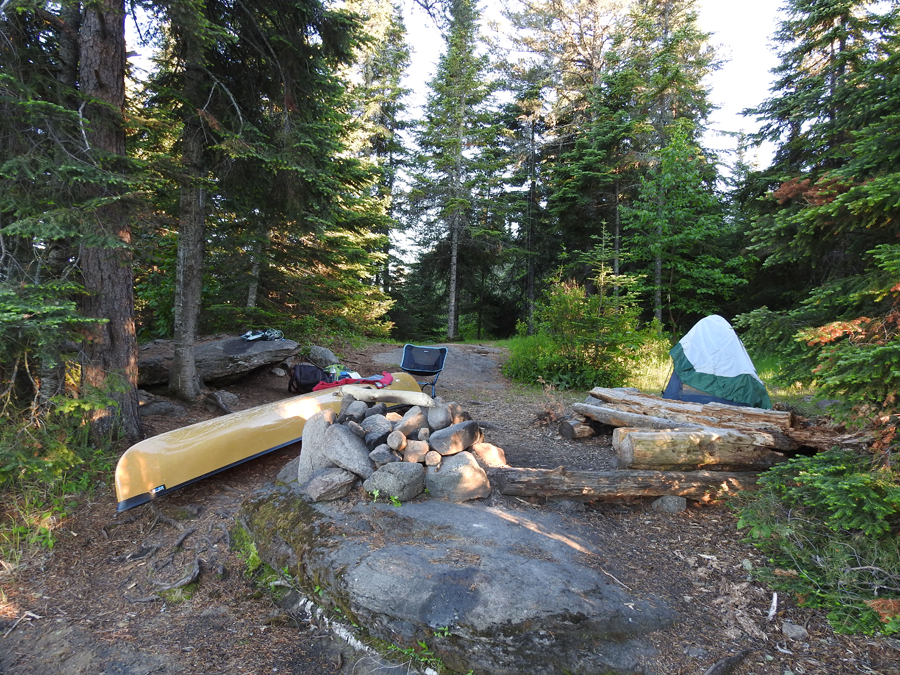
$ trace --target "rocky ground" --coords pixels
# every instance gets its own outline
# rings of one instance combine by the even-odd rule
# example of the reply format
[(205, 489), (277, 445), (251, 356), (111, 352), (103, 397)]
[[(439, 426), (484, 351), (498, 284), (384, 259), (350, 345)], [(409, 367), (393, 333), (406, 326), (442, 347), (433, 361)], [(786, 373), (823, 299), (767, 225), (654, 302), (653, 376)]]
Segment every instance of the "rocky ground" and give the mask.
[[(118, 516), (111, 478), (58, 525), (54, 549), (40, 551), (4, 573), (0, 621), (0, 673), (46, 675), (182, 673), (319, 674), (363, 672), (360, 657), (313, 620), (285, 613), (259, 579), (247, 573), (247, 562), (230, 534), (243, 499), (270, 481), (301, 448), (296, 445), (201, 482)], [(752, 580), (747, 569), (764, 563), (735, 529), (735, 517), (725, 505), (694, 506), (677, 515), (657, 513), (644, 501), (593, 503), (583, 507), (494, 496), (505, 508), (524, 511), (553, 509), (602, 534), (608, 544), (603, 570), (637, 593), (658, 594), (679, 612), (680, 620), (672, 629), (650, 636), (659, 656), (646, 664), (647, 671), (668, 675), (705, 674), (710, 666), (725, 657), (747, 652), (732, 672), (738, 675), (791, 674), (900, 673), (900, 641), (887, 638), (849, 637), (834, 633), (822, 613), (798, 607), (792, 598), (780, 598), (774, 621), (767, 621), (773, 593)], [(438, 394), (463, 404), (486, 429), (486, 440), (503, 448), (512, 466), (583, 469), (610, 468), (609, 437), (567, 442), (556, 434), (554, 420), (584, 394), (533, 393), (503, 380), (497, 367), (503, 353), (491, 347), (456, 345), (438, 384)], [(228, 388), (242, 409), (287, 396), (287, 379), (264, 371)], [(365, 375), (396, 369), (400, 345), (373, 345), (364, 349), (337, 349), (344, 365)], [(147, 432), (154, 434), (222, 414), (201, 403), (188, 408), (182, 418), (146, 417)], [(158, 591), (198, 572), (196, 582), (165, 593)]]

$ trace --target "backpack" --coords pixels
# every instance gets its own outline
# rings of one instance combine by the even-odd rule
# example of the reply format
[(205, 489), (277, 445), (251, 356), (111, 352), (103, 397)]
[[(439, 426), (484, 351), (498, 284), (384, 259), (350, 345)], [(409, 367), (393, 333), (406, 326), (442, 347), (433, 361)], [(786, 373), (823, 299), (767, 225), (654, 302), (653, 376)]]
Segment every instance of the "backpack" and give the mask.
[(291, 370), (288, 386), (289, 393), (299, 394), (311, 392), (315, 386), (322, 381), (328, 381), (328, 377), (326, 373), (322, 368), (310, 363), (301, 363), (293, 366)]

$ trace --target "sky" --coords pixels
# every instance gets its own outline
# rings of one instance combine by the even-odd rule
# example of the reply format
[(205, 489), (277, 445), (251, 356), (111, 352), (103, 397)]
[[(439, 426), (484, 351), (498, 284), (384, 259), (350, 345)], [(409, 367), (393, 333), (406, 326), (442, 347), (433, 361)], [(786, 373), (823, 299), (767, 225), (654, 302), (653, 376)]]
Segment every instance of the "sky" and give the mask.
[[(711, 90), (711, 101), (720, 108), (710, 118), (710, 131), (704, 138), (704, 146), (724, 153), (735, 148), (735, 139), (721, 136), (718, 131), (756, 131), (756, 120), (740, 116), (741, 110), (758, 105), (768, 97), (772, 77), (770, 72), (777, 64), (777, 58), (771, 47), (771, 37), (777, 28), (778, 9), (783, 0), (755, 0), (751, 2), (738, 2), (734, 0), (697, 0), (698, 20), (701, 29), (713, 34), (710, 41), (716, 47), (720, 58), (726, 61), (720, 70), (712, 74), (707, 83)], [(437, 61), (444, 48), (442, 37), (426, 14), (411, 0), (405, 0), (407, 30), (413, 51), (411, 68), (404, 85), (413, 90), (411, 99), (414, 106), (423, 104), (428, 81), (434, 76)], [(764, 167), (771, 158), (772, 148), (762, 147), (754, 159)], [(491, 11), (491, 0), (482, 0), (488, 15)]]

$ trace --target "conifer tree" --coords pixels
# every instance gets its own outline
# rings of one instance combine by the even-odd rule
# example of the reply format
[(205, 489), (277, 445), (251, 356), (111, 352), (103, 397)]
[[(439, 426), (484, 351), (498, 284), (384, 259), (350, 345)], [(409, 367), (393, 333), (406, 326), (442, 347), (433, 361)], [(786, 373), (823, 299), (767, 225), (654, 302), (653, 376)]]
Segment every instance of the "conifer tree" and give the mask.
[[(689, 300), (671, 294), (674, 285), (679, 287), (694, 274), (701, 274), (696, 266), (706, 263), (719, 264), (716, 259), (697, 255), (692, 266), (684, 266), (677, 262), (689, 254), (682, 247), (695, 239), (691, 232), (690, 219), (682, 216), (669, 220), (688, 204), (697, 225), (710, 236), (718, 229), (710, 220), (719, 210), (710, 188), (716, 181), (714, 164), (698, 146), (707, 116), (712, 108), (702, 79), (716, 66), (714, 53), (707, 43), (708, 35), (698, 29), (694, 0), (639, 0), (632, 5), (622, 42), (621, 56), (623, 67), (636, 70), (637, 74), (629, 80), (635, 84), (632, 107), (637, 116), (631, 137), (632, 151), (643, 166), (644, 177), (635, 199), (638, 205), (631, 211), (630, 226), (643, 242), (644, 246), (636, 242), (633, 250), (643, 258), (632, 272), (643, 272), (651, 282), (653, 316), (662, 325), (666, 306), (671, 320), (678, 326), (676, 306)], [(669, 163), (677, 156), (693, 156), (694, 164), (683, 164), (689, 176), (683, 184), (671, 183), (674, 177), (666, 174), (676, 166)], [(714, 290), (708, 282), (696, 291), (707, 294)], [(652, 259), (646, 258), (646, 243), (651, 243)], [(715, 277), (717, 271), (709, 269), (702, 272)], [(671, 278), (663, 278), (667, 270)]]
[(416, 174), (412, 196), (421, 219), (420, 228), (428, 245), (445, 251), (447, 263), (446, 291), (447, 307), (447, 339), (459, 338), (460, 251), (470, 242), (477, 214), (483, 211), (490, 194), (488, 183), (494, 178), (495, 168), (489, 160), (489, 149), (496, 136), (493, 117), (488, 107), (492, 90), (485, 80), (486, 58), (478, 55), (478, 10), (474, 0), (453, 0), (450, 9), (451, 18), (445, 51), (439, 61), (437, 73), (430, 84), (431, 91), (417, 137), (420, 153), (420, 167)]
[(0, 122), (8, 154), (2, 154), (0, 213), (4, 214), (3, 237), (12, 236), (20, 247), (14, 255), (38, 274), (27, 280), (45, 284), (48, 274), (72, 274), (84, 287), (79, 310), (87, 318), (81, 355), (81, 384), (86, 392), (96, 387), (108, 395), (114, 404), (91, 412), (91, 431), (97, 439), (120, 435), (135, 441), (141, 436), (136, 388), (137, 378), (131, 249), (131, 230), (136, 209), (133, 191), (141, 171), (126, 156), (123, 114), (125, 103), (125, 70), (124, 3), (117, 0), (103, 0), (83, 6), (68, 1), (54, 6), (34, 6), (30, 3), (6, 3), (0, 15), (0, 81), (8, 114)]
[(348, 147), (378, 172), (378, 178), (373, 188), (373, 195), (385, 208), (387, 219), (379, 231), (384, 240), (381, 251), (383, 257), (377, 281), (385, 293), (390, 293), (392, 284), (392, 267), (398, 260), (391, 257), (390, 233), (402, 227), (402, 212), (400, 175), (410, 163), (409, 151), (402, 135), (412, 124), (405, 118), (408, 89), (402, 87), (401, 82), (410, 63), (410, 51), (406, 38), (407, 33), (399, 7), (386, 0), (363, 0), (349, 3), (347, 7), (360, 13), (363, 18), (366, 39), (358, 46), (348, 75), (351, 106), (356, 131)]
[(808, 3), (796, 0), (788, 4), (788, 15), (777, 38), (785, 48), (773, 97), (754, 112), (765, 122), (764, 133), (780, 143), (771, 168), (749, 176), (744, 196), (754, 197), (755, 221), (750, 232), (755, 251), (763, 261), (760, 275), (791, 280), (775, 302), (740, 317), (748, 343), (778, 349), (783, 359), (785, 381), (819, 381), (823, 393), (861, 406), (856, 411), (864, 416), (878, 407), (896, 411), (897, 363), (900, 358), (900, 327), (896, 319), (900, 302), (896, 284), (900, 258), (896, 237), (900, 198), (900, 150), (896, 141), (900, 127), (896, 111), (900, 101), (900, 12), (896, 6), (879, 7), (881, 14), (867, 10), (872, 3), (861, 1)]

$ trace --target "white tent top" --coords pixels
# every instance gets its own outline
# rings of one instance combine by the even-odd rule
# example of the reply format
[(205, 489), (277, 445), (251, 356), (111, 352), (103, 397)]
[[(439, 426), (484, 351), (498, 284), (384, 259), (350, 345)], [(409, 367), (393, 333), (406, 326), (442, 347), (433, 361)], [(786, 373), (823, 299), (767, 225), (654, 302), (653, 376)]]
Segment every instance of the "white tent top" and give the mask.
[(735, 377), (748, 374), (759, 381), (758, 375), (752, 361), (743, 344), (727, 320), (717, 315), (711, 315), (699, 321), (693, 327), (680, 341), (684, 353), (696, 372), (725, 377)]

